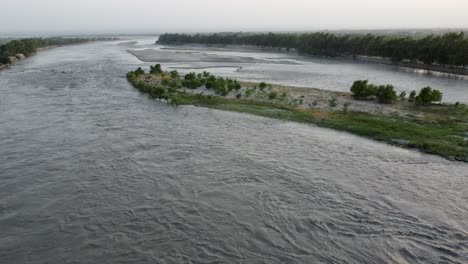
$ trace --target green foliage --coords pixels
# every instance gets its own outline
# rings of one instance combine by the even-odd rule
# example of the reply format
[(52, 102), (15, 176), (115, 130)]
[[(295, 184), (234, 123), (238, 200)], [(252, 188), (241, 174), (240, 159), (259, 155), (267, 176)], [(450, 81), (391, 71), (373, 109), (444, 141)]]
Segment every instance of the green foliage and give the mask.
[(170, 75), (172, 79), (177, 79), (179, 76), (179, 74), (177, 70), (174, 70), (170, 72)]
[(418, 93), (414, 90), (412, 91), (411, 92), (409, 96), (408, 101), (409, 102), (415, 102), (415, 98), (417, 94)]
[(348, 113), (349, 106), (352, 104), (350, 102), (346, 102), (345, 104), (344, 102), (343, 109), (343, 113), (346, 113), (344, 114)]
[(375, 90), (372, 85), (368, 84), (368, 80), (358, 80), (353, 83), (353, 84), (350, 90), (353, 94), (353, 97), (357, 99), (368, 99), (374, 96), (375, 96)]
[(161, 82), (162, 85), (169, 86), (171, 85), (171, 81), (168, 79), (162, 79)]
[(394, 103), (397, 99), (398, 98), (393, 86), (391, 85), (382, 85), (377, 87), (376, 94), (375, 94), (377, 99), (379, 103), (383, 103), (387, 104)]
[(184, 76), (185, 81), (186, 80), (193, 80), (197, 79), (197, 77), (195, 73), (193, 72), (191, 72), (187, 74)]
[(267, 84), (265, 82), (261, 82), (259, 85), (259, 88), (262, 92), (267, 86)]
[(201, 87), (203, 85), (201, 81), (198, 79), (187, 79), (182, 81), (182, 86), (192, 89), (195, 89)]
[(227, 87), (229, 91), (236, 90), (236, 91), (240, 90), (241, 86), (238, 82), (239, 81), (235, 80), (228, 79), (227, 82)]
[(335, 98), (331, 98), (333, 99), (328, 100), (328, 103), (330, 107), (336, 107), (337, 105), (337, 99)]
[(275, 92), (271, 92), (268, 94), (268, 98), (271, 100), (273, 100), (277, 98), (278, 94)]
[(163, 71), (160, 64), (156, 64), (155, 66), (150, 66), (150, 74), (162, 74), (163, 72)]
[(134, 72), (136, 76), (137, 76), (145, 74), (145, 71), (140, 67), (138, 67)]
[(368, 99), (377, 98), (379, 103), (394, 103), (398, 97), (392, 85), (384, 85), (376, 86), (372, 84), (369, 84), (367, 80), (359, 80), (354, 82), (350, 90), (351, 90), (354, 98), (359, 99)]
[(406, 95), (408, 94), (404, 91), (400, 93), (398, 97), (399, 100), (402, 101), (406, 100)]
[(415, 100), (416, 104), (423, 105), (428, 105), (437, 102), (441, 102), (442, 100), (442, 94), (439, 90), (433, 89), (430, 87), (426, 87), (421, 89), (419, 93), (415, 98)]

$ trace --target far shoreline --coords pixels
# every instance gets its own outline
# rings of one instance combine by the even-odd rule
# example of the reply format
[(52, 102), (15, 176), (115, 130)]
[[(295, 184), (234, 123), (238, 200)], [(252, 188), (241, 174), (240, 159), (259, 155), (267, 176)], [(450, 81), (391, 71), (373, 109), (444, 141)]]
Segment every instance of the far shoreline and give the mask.
[(263, 47), (251, 45), (237, 45), (229, 44), (225, 45), (221, 44), (201, 44), (195, 43), (173, 44), (160, 44), (156, 42), (157, 45), (175, 48), (162, 48), (165, 49), (177, 49), (174, 47), (203, 47), (212, 48), (235, 49), (250, 51), (277, 52), (288, 54), (292, 54), (308, 58), (325, 59), (340, 61), (341, 60), (353, 62), (369, 64), (395, 66), (403, 69), (404, 68), (425, 71), (428, 73), (439, 74), (455, 77), (468, 78), (468, 67), (460, 67), (444, 65), (427, 65), (419, 63), (403, 62), (393, 62), (389, 59), (381, 57), (358, 56), (342, 55), (334, 57), (328, 56), (312, 55), (301, 53), (294, 49), (287, 50), (286, 48), (279, 48)]

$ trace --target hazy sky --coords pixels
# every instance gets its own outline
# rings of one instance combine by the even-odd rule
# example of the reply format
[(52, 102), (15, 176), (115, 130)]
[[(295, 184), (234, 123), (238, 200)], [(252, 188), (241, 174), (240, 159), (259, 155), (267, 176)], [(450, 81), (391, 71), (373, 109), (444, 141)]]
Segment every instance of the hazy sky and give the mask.
[(468, 0), (289, 0), (237, 0), (231, 1), (219, 0), (58, 0), (0, 0), (0, 7), (2, 11), (0, 18), (0, 33), (63, 32), (69, 31), (87, 33), (110, 31), (114, 32), (151, 31), (155, 32), (178, 31), (238, 31), (261, 30), (310, 30), (343, 29), (412, 28), (453, 28), (468, 27)]

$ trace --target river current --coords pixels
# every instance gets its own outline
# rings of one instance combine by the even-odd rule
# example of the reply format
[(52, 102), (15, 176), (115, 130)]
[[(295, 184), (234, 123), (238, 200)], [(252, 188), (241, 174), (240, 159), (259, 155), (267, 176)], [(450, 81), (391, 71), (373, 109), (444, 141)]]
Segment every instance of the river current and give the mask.
[(348, 134), (307, 125), (230, 112), (187, 106), (175, 107), (150, 99), (130, 86), (125, 79), (125, 72), (145, 64), (128, 52), (128, 45), (118, 41), (62, 47), (42, 52), (0, 72), (0, 263), (468, 263), (468, 164), (448, 161), (442, 158), (375, 142)]

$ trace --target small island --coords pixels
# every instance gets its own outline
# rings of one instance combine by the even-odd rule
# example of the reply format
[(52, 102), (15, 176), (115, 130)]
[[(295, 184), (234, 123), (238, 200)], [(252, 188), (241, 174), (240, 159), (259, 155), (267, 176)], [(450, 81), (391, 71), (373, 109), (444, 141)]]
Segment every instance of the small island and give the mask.
[(127, 78), (134, 87), (156, 99), (163, 100), (173, 105), (192, 105), (245, 113), (303, 123), (308, 123), (323, 127), (344, 131), (368, 138), (407, 148), (417, 149), (423, 152), (442, 156), (450, 160), (468, 162), (468, 106), (460, 103), (450, 104), (442, 103), (442, 93), (427, 86), (417, 91), (396, 93), (392, 85), (374, 85), (365, 80), (359, 80), (353, 83), (349, 93), (328, 91), (312, 88), (301, 88), (261, 83), (242, 82), (213, 75), (207, 72), (197, 74), (192, 72), (182, 76), (176, 71), (163, 71), (160, 64), (156, 64), (147, 74), (142, 68), (127, 73)]

